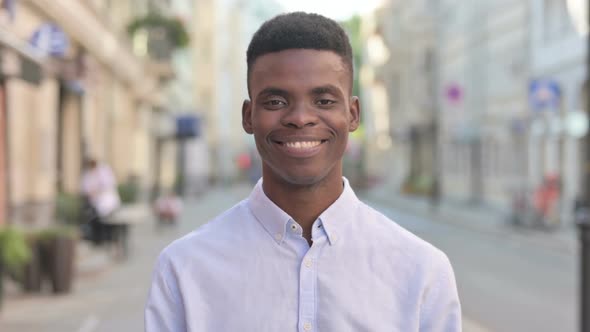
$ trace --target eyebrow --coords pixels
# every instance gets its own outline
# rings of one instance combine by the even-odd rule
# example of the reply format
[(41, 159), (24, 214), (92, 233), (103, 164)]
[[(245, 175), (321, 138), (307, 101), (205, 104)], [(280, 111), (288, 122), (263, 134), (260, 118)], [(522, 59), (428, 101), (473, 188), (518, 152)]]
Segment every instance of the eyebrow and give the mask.
[[(314, 95), (319, 95), (328, 93), (337, 96), (342, 96), (341, 91), (335, 86), (331, 84), (326, 85), (317, 87), (311, 89), (310, 93)], [(284, 97), (289, 96), (289, 92), (283, 89), (273, 87), (269, 87), (262, 90), (257, 96), (260, 97), (275, 95)]]
[(289, 93), (285, 90), (278, 88), (269, 87), (264, 89), (259, 93), (258, 92), (258, 97), (273, 95), (283, 96), (287, 96), (288, 94)]
[(327, 85), (326, 85), (314, 88), (311, 91), (312, 94), (317, 95), (323, 94), (327, 93), (340, 96), (341, 94), (340, 90), (336, 87), (333, 85), (329, 84)]

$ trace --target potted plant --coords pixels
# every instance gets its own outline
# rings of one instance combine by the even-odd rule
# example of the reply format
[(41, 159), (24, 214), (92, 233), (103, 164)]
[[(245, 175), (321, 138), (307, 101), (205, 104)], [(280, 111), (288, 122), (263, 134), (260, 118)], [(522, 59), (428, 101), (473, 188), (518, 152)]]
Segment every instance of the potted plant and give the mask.
[(22, 269), (29, 261), (31, 256), (31, 252), (25, 236), (22, 232), (12, 227), (2, 227), (0, 230), (0, 304), (1, 306), (3, 295), (3, 274), (9, 274), (15, 276), (22, 274)]
[(82, 206), (82, 198), (78, 195), (64, 192), (60, 192), (57, 196), (56, 203), (55, 216), (59, 221), (74, 225), (79, 224), (81, 220)]
[(136, 202), (138, 197), (139, 189), (139, 185), (138, 187), (137, 180), (131, 178), (117, 186), (117, 190), (121, 199), (121, 203), (126, 204), (131, 204)]
[(41, 255), (43, 269), (50, 279), (54, 293), (66, 293), (70, 291), (73, 283), (75, 263), (76, 246), (79, 236), (78, 232), (74, 227), (61, 226), (57, 226), (52, 228), (41, 231), (39, 235), (42, 257)]
[(39, 240), (38, 233), (34, 232), (26, 234), (25, 238), (30, 251), (30, 260), (22, 267), (22, 274), (18, 278), (21, 283), (23, 290), (27, 292), (40, 292), (42, 288), (42, 270), (41, 257), (43, 249)]

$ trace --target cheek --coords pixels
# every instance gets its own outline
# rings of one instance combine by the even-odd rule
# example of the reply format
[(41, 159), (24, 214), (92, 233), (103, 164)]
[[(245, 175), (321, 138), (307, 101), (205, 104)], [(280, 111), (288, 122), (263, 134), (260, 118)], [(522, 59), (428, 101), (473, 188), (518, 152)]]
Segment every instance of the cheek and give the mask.
[(265, 114), (264, 116), (259, 115), (255, 115), (252, 120), (252, 126), (255, 136), (259, 136), (263, 137), (267, 135), (272, 129), (276, 123), (279, 123), (279, 118), (273, 115), (269, 114)]

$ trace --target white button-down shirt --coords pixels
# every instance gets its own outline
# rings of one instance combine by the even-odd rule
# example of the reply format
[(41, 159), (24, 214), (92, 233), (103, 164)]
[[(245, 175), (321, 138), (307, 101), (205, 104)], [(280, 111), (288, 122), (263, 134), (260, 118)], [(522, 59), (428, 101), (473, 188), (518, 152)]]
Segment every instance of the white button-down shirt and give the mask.
[(261, 331), (282, 332), (295, 331), (356, 332), (400, 331), (461, 331), (461, 311), (453, 270), (445, 254), (404, 229), (378, 212), (359, 201), (345, 179), (343, 193), (313, 224), (311, 248), (302, 235), (302, 228), (266, 196), (259, 181), (249, 197), (210, 222), (168, 246), (159, 256), (145, 311), (145, 324), (147, 332), (184, 331), (198, 332), (203, 331)]

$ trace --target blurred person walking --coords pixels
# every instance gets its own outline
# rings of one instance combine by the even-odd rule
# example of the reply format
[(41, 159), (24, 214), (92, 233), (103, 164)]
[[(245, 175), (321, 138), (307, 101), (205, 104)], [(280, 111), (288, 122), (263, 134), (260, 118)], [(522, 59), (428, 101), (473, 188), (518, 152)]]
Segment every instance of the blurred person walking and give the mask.
[(243, 129), (253, 135), (262, 161), (262, 175), (249, 197), (213, 220), (165, 248), (158, 258), (145, 310), (145, 331), (402, 331), (461, 331), (461, 309), (453, 270), (446, 255), (359, 200), (342, 173), (342, 161), (349, 134), (359, 126), (360, 108), (358, 97), (352, 95), (352, 50), (346, 33), (336, 22), (323, 16), (298, 12), (278, 16), (264, 23), (252, 38), (247, 53), (247, 83), (250, 100), (244, 101), (242, 111)]

